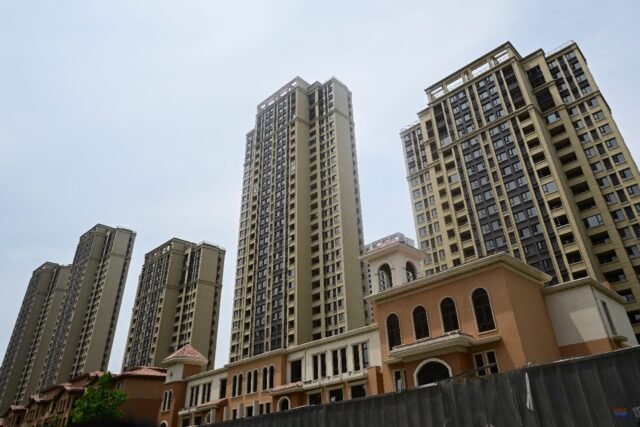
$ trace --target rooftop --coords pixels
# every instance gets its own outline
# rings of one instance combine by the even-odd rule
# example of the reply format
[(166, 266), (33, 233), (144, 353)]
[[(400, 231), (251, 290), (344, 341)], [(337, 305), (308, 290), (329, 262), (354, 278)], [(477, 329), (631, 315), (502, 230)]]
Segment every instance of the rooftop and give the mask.
[(396, 233), (391, 235), (377, 240), (373, 242), (366, 245), (365, 244), (364, 253), (366, 253), (399, 243), (405, 244), (415, 248), (415, 244), (413, 240), (407, 237), (401, 233)]

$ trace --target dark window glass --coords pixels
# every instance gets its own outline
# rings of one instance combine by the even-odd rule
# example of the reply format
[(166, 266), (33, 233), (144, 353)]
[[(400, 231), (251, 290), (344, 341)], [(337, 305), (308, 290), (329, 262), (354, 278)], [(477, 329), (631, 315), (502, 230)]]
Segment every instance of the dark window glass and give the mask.
[(429, 336), (429, 330), (426, 311), (424, 307), (419, 306), (414, 309), (413, 314), (413, 319), (415, 335), (416, 339), (425, 338)]
[(485, 289), (480, 288), (473, 291), (472, 298), (476, 320), (479, 332), (483, 332), (495, 329), (495, 324), (488, 295)]
[(401, 344), (401, 339), (399, 323), (399, 320), (396, 314), (391, 314), (387, 319), (386, 323), (387, 325), (388, 347), (390, 351), (395, 347)]
[(448, 332), (453, 331), (459, 329), (459, 324), (454, 300), (451, 298), (446, 298), (441, 302), (440, 307), (444, 330), (444, 332)]

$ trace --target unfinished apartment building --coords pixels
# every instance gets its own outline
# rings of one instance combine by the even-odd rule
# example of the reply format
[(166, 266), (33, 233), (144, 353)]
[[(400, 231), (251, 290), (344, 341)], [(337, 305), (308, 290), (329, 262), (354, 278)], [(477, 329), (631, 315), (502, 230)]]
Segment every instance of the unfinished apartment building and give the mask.
[(510, 43), (506, 43), (426, 89), (428, 107), (418, 113), (419, 121), (401, 130), (401, 135), (419, 245), (426, 253), (424, 263), (427, 276), (496, 252), (505, 251), (552, 276), (551, 285), (588, 276), (610, 284), (627, 302), (627, 311), (636, 333), (640, 332), (639, 280), (640, 266), (640, 190), (638, 170), (612, 116), (610, 108), (590, 71), (579, 47), (572, 41), (548, 53), (539, 50), (522, 57)]
[(363, 297), (366, 282), (360, 260), (363, 239), (351, 94), (347, 87), (335, 78), (322, 83), (309, 84), (300, 78), (296, 78), (258, 105), (254, 129), (247, 134), (235, 289), (230, 354), (231, 362), (274, 350), (338, 334), (365, 325), (366, 319)]
[[(70, 267), (48, 262), (35, 269), (29, 282), (0, 370), (0, 412), (4, 413), (11, 405), (19, 405), (37, 391), (37, 385), (42, 364), (48, 350), (48, 340), (56, 323), (57, 314), (69, 279)], [(44, 339), (45, 345), (39, 345)]]
[(107, 367), (135, 236), (134, 232), (124, 229), (97, 225), (81, 237), (72, 266), (62, 266), (48, 261), (34, 271), (28, 286), (0, 371), (0, 411), (4, 412), (10, 405), (21, 405), (27, 402), (30, 396), (49, 386), (66, 381), (88, 371), (103, 370)]
[(86, 372), (107, 369), (114, 335), (135, 237), (135, 232), (121, 228), (114, 228), (98, 224), (81, 236), (72, 265), (70, 277), (60, 308), (55, 328), (48, 343), (48, 352), (43, 366), (38, 388), (39, 390), (68, 380)]
[(123, 372), (146, 366), (162, 366), (162, 361), (178, 349), (188, 344), (195, 348), (207, 358), (207, 369), (213, 369), (214, 365), (225, 250), (218, 246), (203, 242), (198, 244), (174, 238), (146, 254), (139, 281), (122, 368)]

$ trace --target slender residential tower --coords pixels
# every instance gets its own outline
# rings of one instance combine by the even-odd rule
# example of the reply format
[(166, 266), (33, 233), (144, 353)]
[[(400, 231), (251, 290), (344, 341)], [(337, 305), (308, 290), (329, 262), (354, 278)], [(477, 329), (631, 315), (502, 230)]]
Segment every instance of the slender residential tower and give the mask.
[(135, 232), (121, 228), (113, 228), (98, 224), (81, 236), (71, 269), (70, 278), (59, 311), (56, 324), (48, 344), (48, 351), (37, 388), (42, 389), (55, 384), (64, 382), (83, 373), (107, 368), (135, 237)]
[(58, 312), (69, 279), (70, 267), (48, 262), (34, 270), (26, 292), (0, 371), (0, 413), (4, 413), (9, 406), (21, 404), (27, 398), (36, 393), (43, 362), (48, 350), (48, 340), (55, 326)]
[(322, 83), (309, 84), (300, 78), (296, 78), (258, 105), (254, 129), (247, 134), (233, 316), (230, 356), (231, 362), (269, 351), (318, 339), (362, 326), (367, 322), (363, 298), (366, 283), (359, 258), (363, 245), (363, 239), (351, 94), (347, 87), (334, 78)]
[(510, 43), (506, 43), (426, 89), (429, 107), (418, 113), (419, 121), (401, 131), (419, 244), (426, 253), (425, 268), (427, 276), (496, 252), (505, 251), (552, 276), (551, 284), (571, 281), (588, 276), (611, 284), (615, 291), (626, 299), (628, 315), (637, 335), (640, 331), (640, 285), (638, 279), (640, 272), (640, 190), (638, 169), (612, 117), (610, 108), (588, 68), (585, 58), (576, 43), (569, 43), (549, 53), (538, 50), (523, 58)]
[(206, 243), (197, 244), (174, 238), (146, 254), (138, 286), (123, 363), (123, 372), (145, 366), (161, 366), (162, 361), (177, 350), (188, 344), (194, 347), (207, 358), (207, 369), (213, 369), (214, 365), (225, 250), (217, 246)]

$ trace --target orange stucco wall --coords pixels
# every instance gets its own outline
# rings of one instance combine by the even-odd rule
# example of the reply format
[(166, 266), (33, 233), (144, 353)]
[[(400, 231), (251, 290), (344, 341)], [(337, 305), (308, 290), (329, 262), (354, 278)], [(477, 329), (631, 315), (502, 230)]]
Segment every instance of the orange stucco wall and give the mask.
[[(385, 391), (394, 391), (393, 370), (405, 369), (407, 386), (414, 386), (414, 372), (421, 362), (431, 357), (436, 357), (448, 364), (455, 375), (474, 369), (473, 353), (495, 349), (499, 370), (504, 371), (520, 367), (529, 362), (540, 363), (558, 359), (560, 355), (541, 291), (541, 284), (512, 271), (507, 267), (499, 265), (492, 268), (430, 286), (417, 287), (414, 291), (379, 301), (374, 305), (374, 312), (380, 326), (382, 361), (390, 359), (386, 329), (386, 319), (393, 312), (399, 317), (402, 344), (415, 343), (412, 313), (415, 307), (422, 305), (427, 311), (430, 337), (437, 337), (444, 334), (439, 305), (444, 298), (451, 297), (455, 300), (460, 330), (477, 340), (499, 336), (499, 341), (467, 349), (453, 348), (451, 353), (440, 351), (432, 355), (424, 354), (412, 360), (382, 365)], [(472, 291), (481, 286), (488, 292), (497, 329), (482, 333), (478, 332), (471, 297)]]

